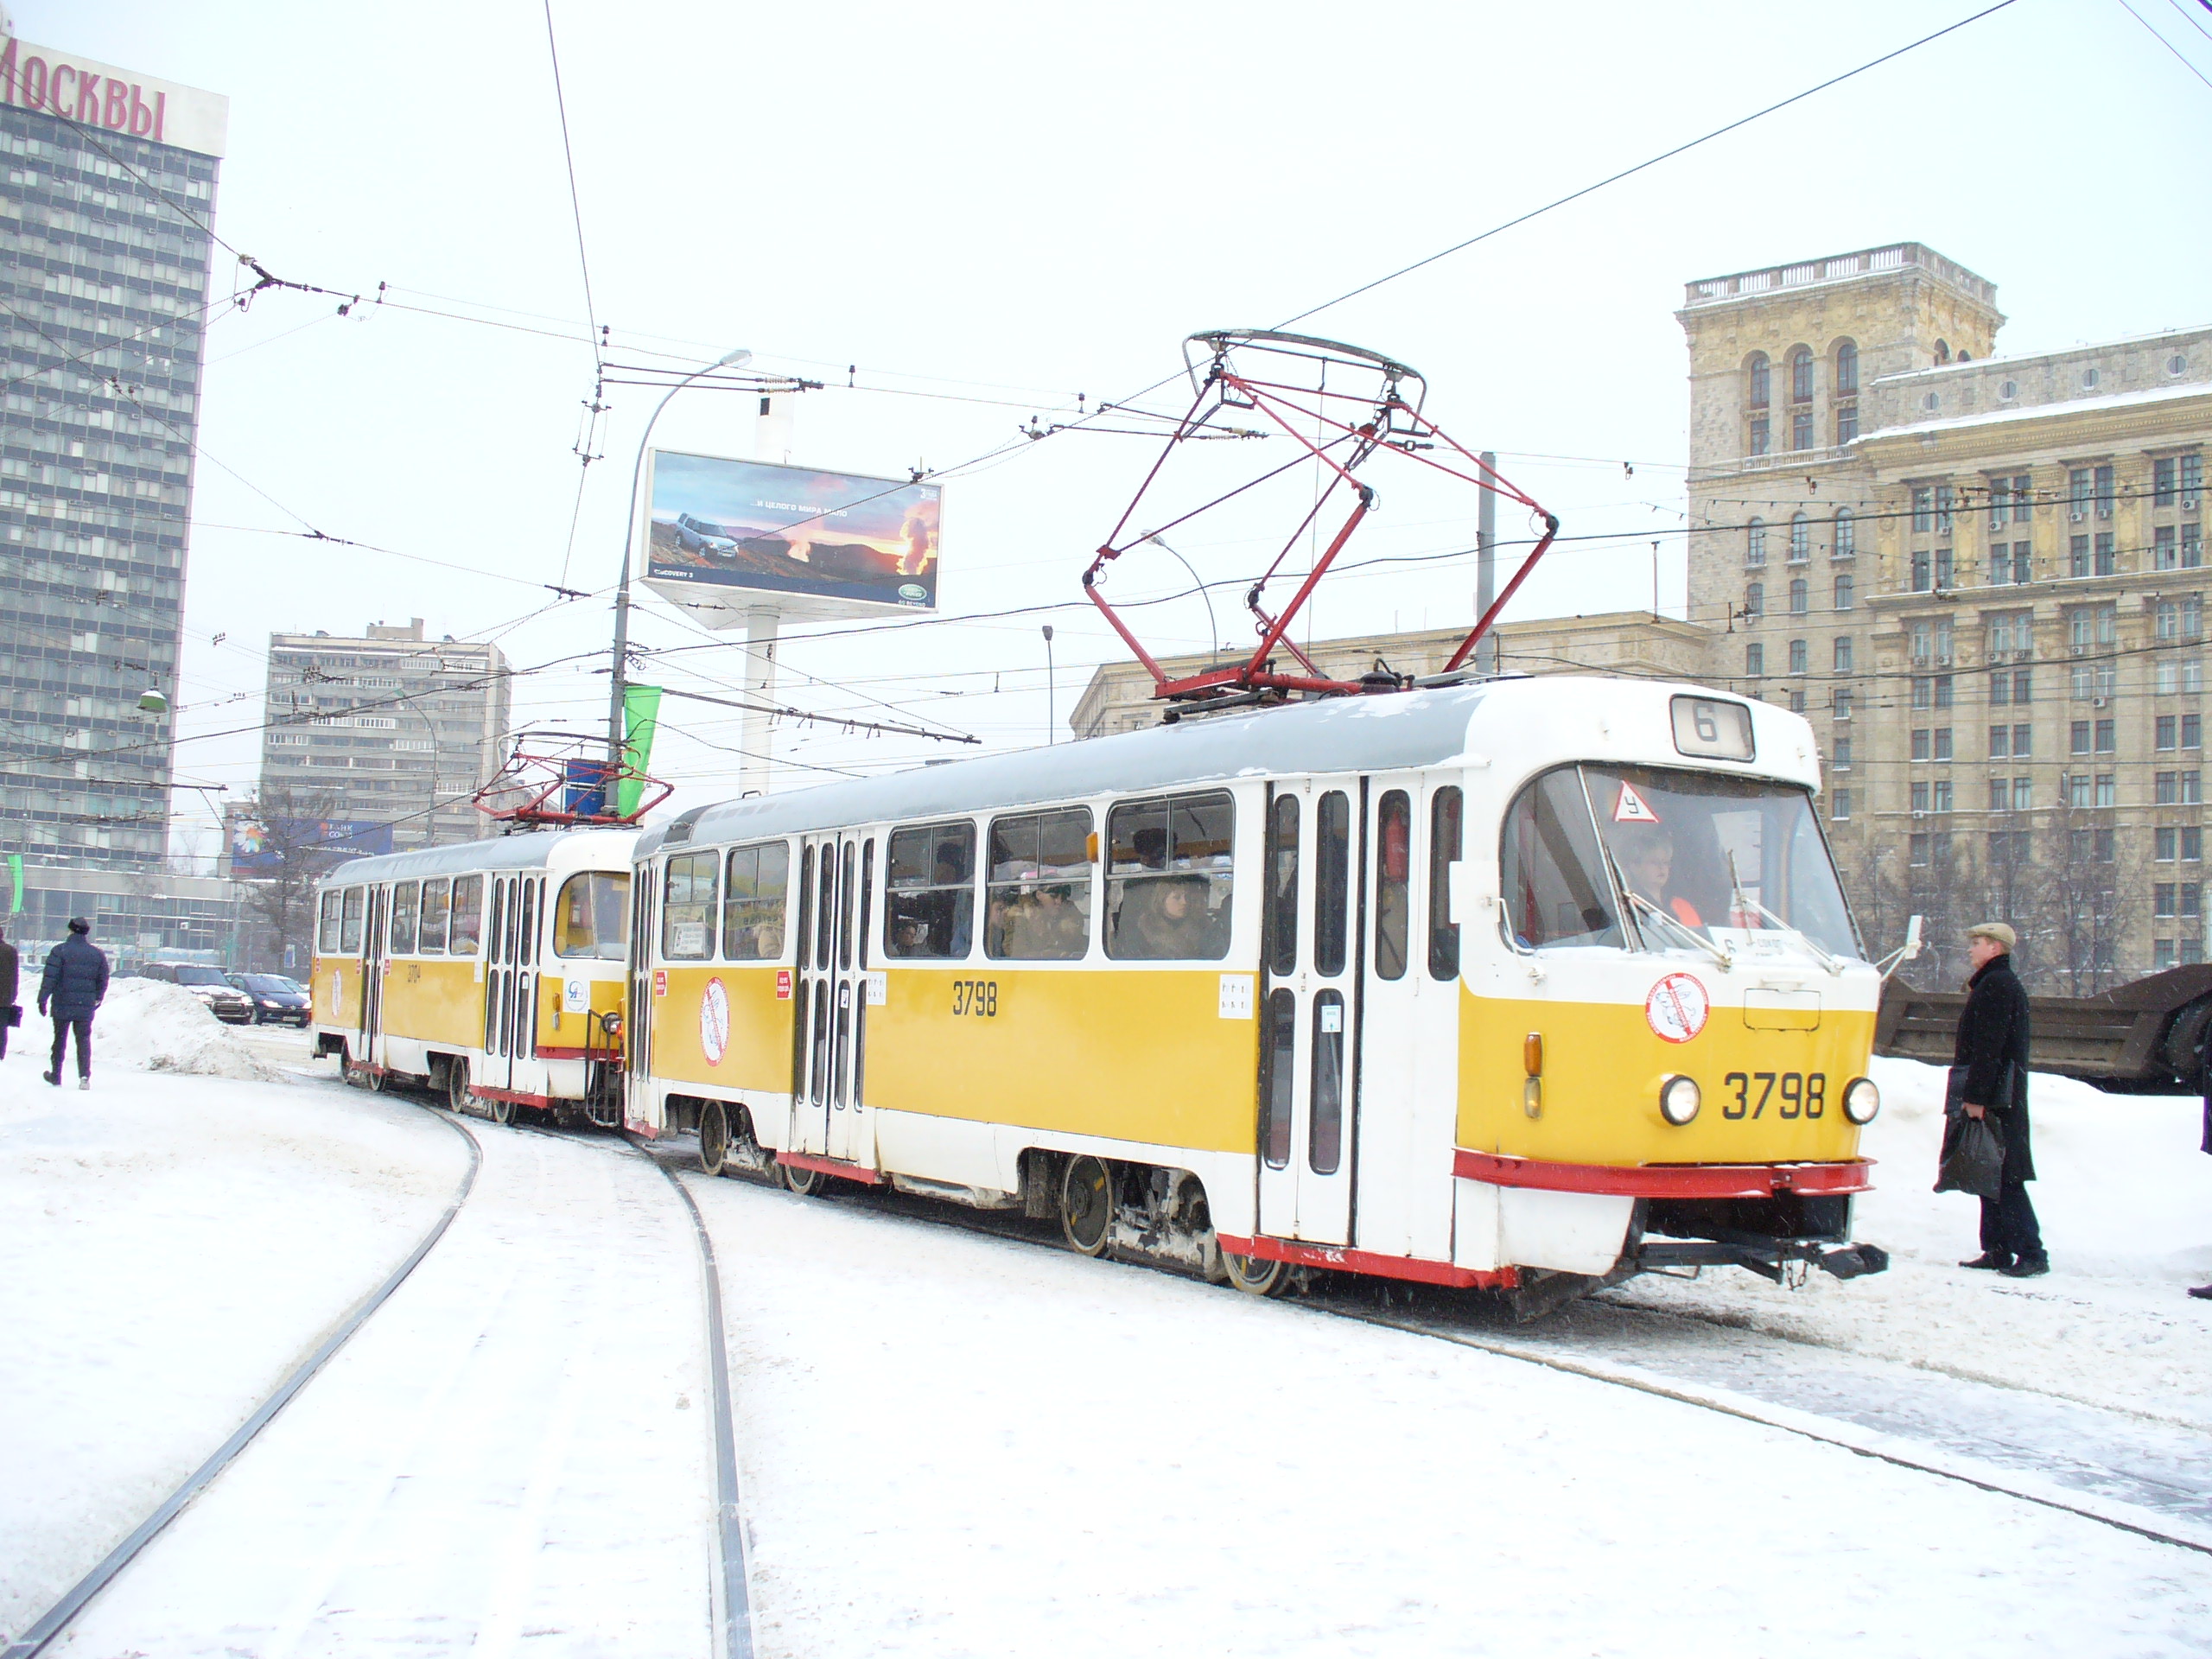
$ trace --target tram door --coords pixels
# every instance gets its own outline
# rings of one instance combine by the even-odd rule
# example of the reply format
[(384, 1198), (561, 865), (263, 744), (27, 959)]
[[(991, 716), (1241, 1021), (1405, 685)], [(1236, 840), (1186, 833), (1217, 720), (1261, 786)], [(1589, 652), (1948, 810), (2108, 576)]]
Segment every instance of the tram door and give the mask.
[(384, 971), (386, 964), (385, 930), (388, 902), (388, 888), (372, 884), (368, 889), (363, 932), (359, 1025), (360, 1044), (359, 1061), (368, 1064), (383, 1064), (377, 1043), (380, 1034), (380, 1012)]
[(1459, 931), (1450, 919), (1451, 865), (1463, 855), (1461, 790), (1411, 772), (1376, 775), (1368, 779), (1363, 874), (1366, 891), (1365, 964), (1361, 978), (1362, 1093), (1365, 1106), (1360, 1126), (1359, 1249), (1444, 1258), (1452, 1249), (1449, 1187), (1434, 1177), (1437, 1167), (1448, 1166), (1458, 1105)]
[(637, 1116), (639, 1103), (645, 1098), (645, 1081), (650, 1072), (654, 1007), (652, 960), (658, 943), (657, 904), (661, 879), (655, 873), (641, 871), (632, 883), (629, 982), (623, 1036), (627, 1075), (626, 1116)]
[(868, 986), (866, 933), (874, 917), (874, 841), (849, 835), (810, 838), (803, 845), (802, 877), (810, 886), (802, 909), (793, 1111), (794, 1149), (847, 1161), (873, 1164), (873, 1136), (861, 1105)]
[(481, 1082), (487, 1087), (509, 1090), (515, 1088), (515, 1058), (534, 1055), (535, 939), (538, 891), (543, 883), (538, 878), (510, 875), (493, 878), (484, 1000), (485, 1060)]
[(1260, 1088), (1260, 1231), (1268, 1236), (1333, 1244), (1351, 1243), (1359, 1054), (1357, 886), (1356, 880), (1357, 791), (1309, 783), (1270, 791), (1266, 830)]

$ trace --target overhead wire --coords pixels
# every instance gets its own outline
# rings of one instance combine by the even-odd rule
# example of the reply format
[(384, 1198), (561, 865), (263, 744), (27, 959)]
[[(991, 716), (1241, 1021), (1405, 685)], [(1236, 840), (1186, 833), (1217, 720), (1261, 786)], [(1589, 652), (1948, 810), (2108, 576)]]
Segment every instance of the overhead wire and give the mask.
[(2145, 18), (2128, 0), (2116, 1), (2132, 16), (2178, 61), (2209, 90), (2212, 90), (2212, 79)]

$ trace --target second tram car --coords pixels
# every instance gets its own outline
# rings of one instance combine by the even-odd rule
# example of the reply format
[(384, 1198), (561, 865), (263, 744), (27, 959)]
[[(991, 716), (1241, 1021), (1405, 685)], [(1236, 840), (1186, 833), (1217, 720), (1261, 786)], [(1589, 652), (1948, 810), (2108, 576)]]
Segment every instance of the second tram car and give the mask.
[(381, 1088), (388, 1077), (414, 1081), (445, 1094), (454, 1110), (476, 1110), (505, 1122), (517, 1106), (613, 1125), (620, 1122), (620, 1063), (633, 830), (543, 830), (359, 860), (337, 868), (320, 883), (312, 994), (319, 1053), (339, 1054), (348, 1080)]
[(1819, 778), (1812, 730), (1802, 716), (1687, 685), (1560, 677), (1474, 683), (1188, 720), (1152, 730), (690, 810), (636, 841), (626, 1116), (637, 1132), (697, 1127), (706, 1167), (774, 1166), (800, 1192), (836, 1177), (1058, 1217), (1075, 1249), (1157, 1255), (1264, 1294), (1308, 1266), (1459, 1286), (1585, 1286), (1660, 1265), (1733, 1262), (1777, 1278), (1796, 1262), (1847, 1275), (1882, 1267), (1881, 1251), (1849, 1242), (1853, 1196), (1869, 1185), (1859, 1133), (1879, 1105), (1866, 1071), (1881, 978), (1856, 934), (1813, 805)]

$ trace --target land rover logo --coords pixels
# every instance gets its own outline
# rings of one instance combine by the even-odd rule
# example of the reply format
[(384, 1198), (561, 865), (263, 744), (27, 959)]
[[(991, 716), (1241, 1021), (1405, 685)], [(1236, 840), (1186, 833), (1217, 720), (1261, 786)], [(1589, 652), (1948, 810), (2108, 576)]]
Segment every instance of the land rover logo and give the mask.
[(910, 582), (900, 586), (898, 590), (899, 597), (905, 602), (914, 604), (926, 603), (929, 596), (927, 589), (922, 585)]

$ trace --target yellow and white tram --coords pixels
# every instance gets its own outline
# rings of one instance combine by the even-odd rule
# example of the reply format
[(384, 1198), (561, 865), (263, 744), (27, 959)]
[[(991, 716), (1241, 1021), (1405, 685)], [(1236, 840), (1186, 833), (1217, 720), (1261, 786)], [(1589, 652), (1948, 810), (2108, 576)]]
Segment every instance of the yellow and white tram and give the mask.
[(505, 1122), (516, 1106), (618, 1122), (631, 854), (634, 830), (541, 831), (365, 859), (341, 866), (321, 882), (312, 990), (318, 1053), (338, 1053), (349, 1080), (380, 1089), (388, 1077), (416, 1082), (443, 1092), (455, 1110), (480, 1110)]
[(1565, 677), (1462, 684), (1192, 719), (1157, 729), (691, 810), (636, 841), (626, 1113), (633, 1131), (698, 1128), (707, 1167), (774, 1164), (800, 1192), (835, 1176), (1058, 1217), (1077, 1249), (1163, 1255), (1263, 1292), (1303, 1264), (1454, 1285), (1581, 1284), (1663, 1264), (1735, 1262), (1775, 1276), (1796, 1262), (1847, 1274), (1879, 1268), (1881, 1252), (1848, 1243), (1852, 1195), (1868, 1185), (1858, 1137), (1879, 1103), (1866, 1073), (1880, 980), (1854, 931), (1812, 803), (1819, 781), (1813, 734), (1802, 717), (1689, 686)]

